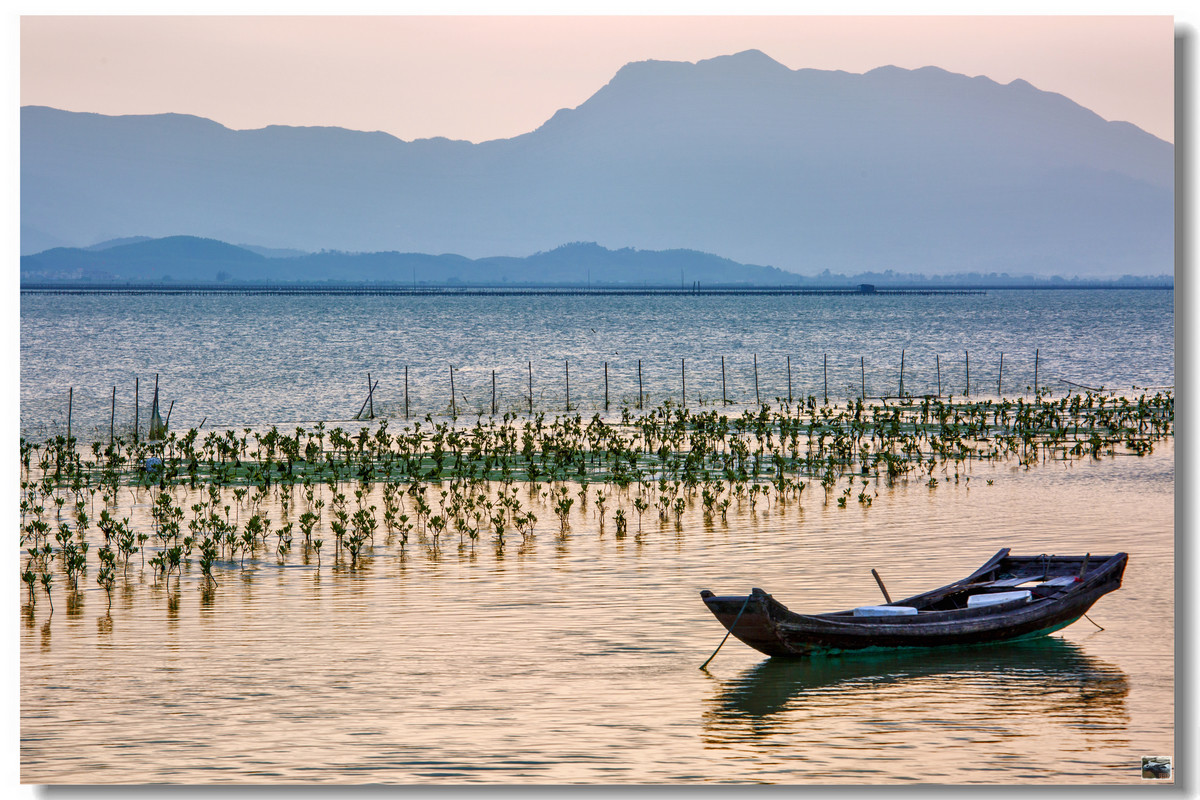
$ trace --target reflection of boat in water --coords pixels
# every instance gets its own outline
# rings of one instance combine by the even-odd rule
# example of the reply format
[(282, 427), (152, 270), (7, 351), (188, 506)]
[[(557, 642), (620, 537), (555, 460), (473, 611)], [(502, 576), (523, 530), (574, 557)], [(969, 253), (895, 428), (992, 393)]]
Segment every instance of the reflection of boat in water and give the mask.
[(791, 707), (803, 708), (818, 703), (840, 707), (863, 697), (864, 692), (885, 692), (892, 687), (901, 693), (929, 691), (929, 678), (937, 679), (937, 695), (944, 698), (959, 694), (964, 702), (1004, 704), (1005, 713), (1023, 712), (1077, 727), (1126, 720), (1127, 677), (1119, 668), (1088, 655), (1079, 645), (1052, 636), (1000, 645), (980, 645), (929, 650), (898, 650), (819, 656), (803, 660), (767, 659), (724, 683), (711, 703), (710, 721), (762, 721)]
[(832, 613), (806, 614), (794, 613), (761, 589), (753, 589), (749, 596), (718, 596), (706, 589), (700, 593), (709, 609), (735, 637), (765, 654), (778, 657), (796, 657), (831, 651), (885, 648), (954, 646), (1026, 638), (1052, 633), (1077, 621), (1100, 597), (1119, 588), (1127, 560), (1125, 552), (1109, 556), (1011, 556), (1008, 549), (1002, 549), (972, 574), (954, 583), (903, 600)]

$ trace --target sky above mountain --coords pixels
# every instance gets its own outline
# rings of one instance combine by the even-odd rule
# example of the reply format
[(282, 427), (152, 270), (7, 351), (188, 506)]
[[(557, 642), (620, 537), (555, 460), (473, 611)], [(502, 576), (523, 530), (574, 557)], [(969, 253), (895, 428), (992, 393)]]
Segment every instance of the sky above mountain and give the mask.
[(514, 136), (534, 130), (559, 109), (577, 107), (624, 64), (642, 60), (695, 61), (758, 48), (787, 67), (864, 73), (888, 64), (912, 70), (932, 65), (969, 76), (982, 75), (1003, 84), (1020, 78), (1043, 90), (1062, 94), (1110, 121), (1129, 121), (1163, 140), (1174, 142), (1174, 22), (1171, 16), (614, 16), (393, 16), (389, 17), (187, 16), (26, 16), (21, 18), (21, 104), (116, 115), (179, 112), (205, 117), (237, 130), (277, 125), (312, 125), (387, 132), (406, 140), (440, 136), (477, 142)]

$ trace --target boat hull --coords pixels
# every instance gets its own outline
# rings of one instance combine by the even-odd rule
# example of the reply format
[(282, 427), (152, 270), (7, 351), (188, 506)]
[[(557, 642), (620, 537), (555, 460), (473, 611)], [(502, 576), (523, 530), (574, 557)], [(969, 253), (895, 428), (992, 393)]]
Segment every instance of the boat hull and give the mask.
[[(1017, 640), (1048, 634), (1074, 623), (1102, 596), (1119, 588), (1127, 558), (1125, 553), (1098, 558), (1093, 569), (1087, 569), (1090, 557), (1043, 557), (1008, 559), (1005, 549), (965, 580), (888, 605), (917, 607), (918, 613), (910, 616), (858, 617), (852, 611), (814, 615), (794, 613), (761, 589), (754, 589), (749, 596), (718, 596), (706, 590), (701, 594), (709, 609), (734, 637), (772, 657), (801, 657), (823, 653), (874, 649), (950, 647)], [(974, 594), (997, 591), (995, 584), (1005, 581), (986, 579), (1015, 569), (1018, 581), (1021, 569), (1043, 569), (1042, 579), (1027, 601), (1012, 601), (978, 608), (950, 608)], [(1040, 589), (1056, 577), (1060, 584)], [(1073, 578), (1067, 573), (1077, 570), (1083, 574)]]

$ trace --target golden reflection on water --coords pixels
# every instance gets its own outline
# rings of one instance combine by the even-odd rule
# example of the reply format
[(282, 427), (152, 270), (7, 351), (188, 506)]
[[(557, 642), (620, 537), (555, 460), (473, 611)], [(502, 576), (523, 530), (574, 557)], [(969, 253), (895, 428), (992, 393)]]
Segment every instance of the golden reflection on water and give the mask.
[[(962, 764), (928, 764), (923, 780), (975, 782), (1024, 749), (1007, 747), (1008, 740), (1030, 740), (1031, 731), (1041, 727), (1036, 738), (1080, 735), (1087, 748), (1115, 750), (1129, 747), (1128, 676), (1116, 666), (1090, 656), (1080, 646), (1056, 637), (1001, 646), (978, 646), (930, 652), (913, 651), (845, 656), (826, 656), (800, 661), (769, 659), (721, 682), (705, 714), (705, 741), (711, 745), (758, 751), (783, 743), (793, 748), (804, 743), (819, 752), (832, 740), (847, 751), (871, 751), (886, 742), (914, 744), (930, 752), (966, 740), (987, 747)], [(853, 720), (847, 719), (846, 708), (854, 709)], [(921, 713), (897, 713), (921, 707)]]
[[(1141, 757), (1173, 753), (1174, 656), (1173, 629), (1173, 448), (1168, 441), (1151, 455), (1022, 467), (977, 465), (960, 482), (872, 484), (873, 506), (841, 508), (810, 491), (798, 502), (731, 505), (727, 522), (705, 517), (698, 501), (662, 525), (651, 510), (639, 523), (629, 496), (610, 490), (603, 526), (594, 499), (577, 505), (564, 535), (545, 497), (532, 505), (539, 518), (535, 538), (463, 539), (448, 531), (437, 544), (412, 535), (406, 547), (381, 529), (355, 570), (328, 545), (319, 556), (304, 548), (219, 564), (216, 586), (205, 586), (195, 564), (166, 587), (135, 559), (109, 602), (89, 572), (74, 594), (55, 576), (52, 613), (40, 586), (32, 608), (23, 590), (21, 616), (22, 780), (37, 783), (246, 782), (437, 783), (697, 783), (720, 782), (843, 783), (959, 782), (1140, 783)], [(828, 611), (877, 600), (870, 568), (877, 567), (894, 597), (915, 593), (966, 575), (1002, 546), (1020, 553), (1130, 552), (1124, 585), (1088, 612), (1106, 631), (1083, 620), (1048, 639), (998, 646), (774, 662), (731, 639), (704, 673), (697, 669), (725, 633), (698, 598), (701, 587), (729, 594), (760, 585), (796, 611)], [(619, 506), (630, 516), (628, 536), (616, 538), (612, 516)], [(145, 526), (147, 492), (133, 511)]]

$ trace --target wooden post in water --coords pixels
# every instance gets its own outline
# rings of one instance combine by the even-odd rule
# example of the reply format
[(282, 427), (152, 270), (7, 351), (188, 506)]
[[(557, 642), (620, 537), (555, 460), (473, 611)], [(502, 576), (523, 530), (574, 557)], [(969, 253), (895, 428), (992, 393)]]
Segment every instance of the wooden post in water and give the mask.
[(860, 356), (860, 366), (861, 388), (861, 399), (865, 401), (865, 357)]
[(942, 394), (940, 372), (940, 355), (936, 354), (935, 355), (937, 370), (938, 394), (939, 399)]
[[(368, 391), (368, 396), (360, 407), (360, 411), (356, 413), (354, 419), (360, 419), (368, 407), (368, 404), (371, 403), (373, 395), (373, 388), (377, 386), (378, 381), (375, 381), (373, 387), (369, 382)], [(370, 376), (368, 373), (368, 377), (370, 381)]]
[(138, 406), (139, 402), (139, 385), (138, 378), (135, 377), (135, 426), (133, 438), (134, 443), (137, 443), (139, 434), (139, 416), (140, 410)]
[(532, 376), (531, 360), (528, 361), (529, 391), (529, 412), (532, 416), (533, 410), (533, 399)]
[(726, 389), (725, 360), (722, 355), (721, 360), (722, 395), (723, 405), (728, 405)]
[(373, 406), (373, 386), (370, 373), (368, 371), (368, 419), (374, 419)]
[(493, 417), (496, 413), (496, 388), (495, 371), (493, 368), (492, 373), (492, 398), (491, 411)]
[(828, 374), (827, 361), (828, 363), (827, 353), (824, 353), (824, 404), (828, 405)]
[(604, 373), (605, 395), (605, 411), (609, 411), (609, 384), (608, 377), (607, 362), (604, 362)]
[(1001, 353), (997, 386), (997, 393), (998, 397), (1002, 397), (1002, 386), (1003, 364), (1003, 353)]
[(456, 407), (454, 383), (454, 370), (452, 364), (450, 366), (450, 377), (451, 399), (451, 405), (452, 419), (456, 419), (457, 415), (456, 411)]
[(405, 381), (404, 385), (405, 407), (405, 418), (409, 419), (409, 391), (408, 372), (409, 370), (408, 365), (405, 365)]
[(756, 399), (757, 404), (761, 405), (761, 402), (759, 390), (758, 379), (757, 364), (756, 353), (754, 356), (754, 376)]
[(73, 387), (70, 387), (69, 392), (68, 412), (67, 431), (67, 443), (70, 447), (71, 435), (72, 411), (73, 407)]
[(569, 360), (565, 360), (566, 399), (566, 410), (569, 414), (570, 408), (569, 381)]
[(788, 391), (788, 399), (789, 405), (792, 401), (792, 384), (790, 364), (790, 355), (786, 356), (787, 362), (787, 369)]
[(112, 401), (110, 421), (110, 448), (112, 448), (114, 441), (115, 417), (115, 396), (116, 388), (114, 385), (112, 395)]
[(899, 391), (898, 396), (902, 399), (904, 395), (903, 388), (904, 369), (905, 351), (902, 347), (902, 356), (900, 368), (899, 383)]
[(643, 393), (642, 372), (641, 361), (639, 358), (638, 363), (638, 375), (639, 391), (638, 408), (643, 409)]
[(686, 382), (685, 359), (681, 357), (681, 407), (686, 409)]
[(970, 384), (969, 377), (969, 351), (965, 351), (966, 382), (966, 386), (964, 392), (964, 397), (969, 397), (969, 388)]
[(1040, 350), (1035, 348), (1035, 363), (1034, 386), (1034, 394), (1036, 399), (1038, 391), (1038, 374), (1039, 358)]

